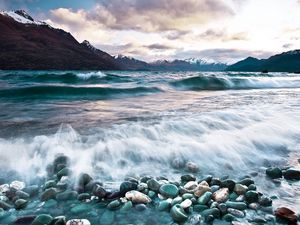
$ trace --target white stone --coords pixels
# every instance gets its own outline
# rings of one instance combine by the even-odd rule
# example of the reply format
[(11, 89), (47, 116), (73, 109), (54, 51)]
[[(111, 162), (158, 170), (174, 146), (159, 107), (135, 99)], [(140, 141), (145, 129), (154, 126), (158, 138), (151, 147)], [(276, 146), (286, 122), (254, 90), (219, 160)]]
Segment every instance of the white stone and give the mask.
[(226, 202), (228, 200), (229, 196), (229, 189), (227, 188), (221, 188), (221, 189), (215, 192), (212, 197), (214, 201), (219, 202), (217, 203)]
[(134, 203), (139, 204), (146, 204), (151, 202), (151, 199), (146, 195), (140, 192), (136, 191), (130, 191), (125, 194), (125, 196), (126, 198)]
[(67, 221), (66, 225), (91, 225), (91, 223), (86, 219), (74, 219)]
[(244, 218), (245, 216), (244, 212), (241, 211), (236, 209), (229, 208), (227, 209), (228, 213), (229, 213), (236, 217), (240, 218)]
[(12, 188), (16, 190), (23, 190), (21, 189), (25, 188), (25, 183), (20, 181), (13, 181), (12, 183), (11, 181), (10, 188)]
[(190, 190), (194, 190), (198, 185), (198, 183), (194, 181), (189, 181), (191, 182), (186, 183), (184, 186), (185, 189)]
[(0, 193), (3, 194), (5, 194), (8, 190), (9, 192), (9, 185), (7, 184), (2, 184), (4, 185), (0, 185)]
[(187, 209), (188, 208), (192, 205), (192, 201), (189, 199), (187, 199), (183, 201), (180, 205), (183, 209)]
[(194, 191), (194, 195), (198, 197), (200, 197), (205, 193), (208, 191), (211, 191), (211, 189), (207, 183), (208, 182), (203, 181), (205, 182), (202, 182), (198, 185)]

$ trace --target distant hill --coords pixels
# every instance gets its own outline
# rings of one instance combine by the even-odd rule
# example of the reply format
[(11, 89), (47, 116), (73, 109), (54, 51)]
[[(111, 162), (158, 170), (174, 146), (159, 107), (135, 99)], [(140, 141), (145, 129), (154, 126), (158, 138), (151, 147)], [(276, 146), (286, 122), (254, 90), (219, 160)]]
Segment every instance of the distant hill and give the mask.
[(0, 69), (37, 69), (41, 70), (46, 69), (70, 70), (83, 69), (111, 70), (120, 68), (112, 56), (99, 50), (91, 48), (87, 42), (80, 43), (70, 34), (60, 29), (56, 29), (43, 22), (36, 21), (24, 11), (18, 10), (8, 12), (4, 11), (0, 11)]
[(262, 59), (260, 60), (255, 58), (249, 57), (232, 65), (227, 68), (227, 71), (242, 71), (257, 72), (261, 71), (278, 72), (300, 72), (300, 50), (292, 50), (294, 51), (290, 51), (275, 55), (267, 59)]

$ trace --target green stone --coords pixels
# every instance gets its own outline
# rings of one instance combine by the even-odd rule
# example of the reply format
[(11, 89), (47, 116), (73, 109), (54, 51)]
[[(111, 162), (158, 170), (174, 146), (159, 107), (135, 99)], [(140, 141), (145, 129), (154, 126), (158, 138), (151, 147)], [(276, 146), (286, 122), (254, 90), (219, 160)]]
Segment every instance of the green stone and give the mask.
[(71, 171), (67, 168), (64, 168), (60, 170), (57, 174), (58, 179), (59, 179), (60, 181), (61, 177), (66, 176), (68, 176), (70, 172)]
[(48, 189), (51, 188), (56, 187), (56, 182), (54, 180), (50, 180), (46, 182), (44, 186), (44, 189)]
[(147, 181), (148, 188), (153, 191), (157, 192), (159, 189), (161, 185), (160, 184), (156, 179), (151, 179)]
[(213, 209), (208, 209), (201, 212), (201, 215), (205, 218), (209, 217), (211, 215), (215, 218), (219, 218), (220, 216), (220, 211), (216, 208), (211, 208)]
[(178, 195), (179, 191), (178, 187), (173, 184), (165, 184), (160, 187), (159, 191), (162, 195), (167, 197), (174, 198)]
[(28, 201), (23, 199), (18, 199), (15, 203), (15, 208), (18, 209), (22, 209), (26, 207)]
[(237, 220), (234, 216), (230, 214), (225, 214), (227, 215), (224, 215), (222, 219), (227, 222), (231, 222)]
[(59, 201), (75, 200), (77, 199), (78, 195), (79, 194), (75, 191), (72, 191), (68, 190), (61, 193), (59, 193), (56, 195), (56, 199)]
[(132, 202), (130, 201), (126, 202), (121, 208), (120, 211), (123, 212), (129, 211), (133, 206)]
[(280, 178), (284, 175), (283, 174), (280, 168), (276, 167), (274, 168), (269, 168), (266, 170), (266, 174), (269, 178), (274, 179)]
[(75, 214), (79, 214), (89, 212), (91, 210), (91, 206), (87, 204), (80, 204), (78, 205), (77, 205), (72, 208), (71, 207), (71, 211), (70, 209), (71, 213)]
[(227, 207), (230, 208), (236, 209), (239, 210), (244, 210), (248, 207), (247, 206), (244, 202), (237, 202), (227, 201), (226, 204)]
[(208, 209), (208, 206), (204, 205), (201, 205), (197, 204), (193, 206), (194, 211), (197, 212), (201, 212)]
[(158, 210), (161, 211), (169, 211), (171, 205), (168, 201), (164, 200), (160, 202), (159, 202), (158, 206)]
[(103, 225), (110, 225), (114, 223), (115, 213), (112, 211), (106, 210), (108, 211), (105, 211), (102, 215), (100, 219), (100, 224)]
[(205, 205), (211, 200), (212, 194), (211, 192), (207, 192), (202, 195), (202, 196), (198, 198), (197, 202), (201, 205)]
[(119, 200), (115, 200), (111, 202), (107, 205), (107, 208), (111, 210), (118, 208), (121, 204)]
[(155, 192), (150, 190), (148, 193), (148, 195), (152, 200), (156, 195), (156, 193)]
[(45, 208), (51, 208), (56, 207), (57, 203), (57, 201), (53, 199), (49, 199), (51, 200), (46, 201), (44, 205), (42, 206)]
[(183, 200), (183, 198), (179, 196), (175, 198), (174, 198), (171, 203), (172, 207), (173, 206), (177, 204), (180, 204)]
[(195, 196), (194, 195), (190, 193), (186, 193), (182, 195), (183, 200), (187, 199), (191, 199)]
[(35, 218), (31, 224), (32, 225), (47, 225), (51, 224), (51, 223), (53, 219), (50, 215), (44, 214), (40, 214), (42, 215), (39, 215)]
[(232, 201), (235, 201), (238, 197), (238, 195), (234, 192), (233, 192), (229, 195), (229, 199)]
[(245, 199), (247, 203), (253, 203), (258, 202), (258, 197), (259, 197), (257, 192), (255, 191), (249, 191), (245, 193)]
[(55, 199), (56, 194), (56, 190), (55, 188), (51, 188), (46, 190), (41, 194), (40, 199), (42, 201), (46, 201), (51, 199)]
[(187, 220), (188, 219), (188, 215), (185, 212), (180, 205), (176, 204), (178, 205), (174, 205), (171, 209), (170, 213), (174, 221), (179, 222), (183, 222)]

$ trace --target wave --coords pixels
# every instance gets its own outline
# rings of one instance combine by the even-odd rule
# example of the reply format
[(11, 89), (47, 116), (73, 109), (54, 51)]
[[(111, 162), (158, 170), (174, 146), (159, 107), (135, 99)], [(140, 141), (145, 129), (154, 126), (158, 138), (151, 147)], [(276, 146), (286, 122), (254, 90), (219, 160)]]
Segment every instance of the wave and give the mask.
[(106, 99), (131, 96), (137, 96), (152, 93), (162, 92), (159, 88), (151, 87), (144, 87), (122, 88), (103, 87), (73, 86), (65, 86), (43, 85), (41, 86), (34, 86), (14, 88), (4, 89), (0, 90), (0, 99), (62, 99), (66, 99), (75, 98), (76, 100), (87, 99)]
[(258, 89), (281, 88), (300, 88), (300, 77), (272, 77), (268, 76), (258, 77), (248, 77), (214, 76), (194, 76), (196, 77), (191, 77), (169, 82), (172, 86), (178, 89), (187, 90), (195, 90), (193, 91), (202, 90), (219, 90), (242, 89)]
[(47, 83), (51, 83), (55, 82), (60, 83), (74, 84), (81, 83), (93, 84), (107, 82), (128, 82), (132, 79), (128, 76), (121, 76), (113, 74), (105, 73), (100, 71), (88, 72), (74, 72), (70, 71), (71, 72), (29, 72), (15, 73), (17, 72), (6, 73), (0, 77), (2, 78), (0, 79), (5, 80), (19, 82), (32, 82)]

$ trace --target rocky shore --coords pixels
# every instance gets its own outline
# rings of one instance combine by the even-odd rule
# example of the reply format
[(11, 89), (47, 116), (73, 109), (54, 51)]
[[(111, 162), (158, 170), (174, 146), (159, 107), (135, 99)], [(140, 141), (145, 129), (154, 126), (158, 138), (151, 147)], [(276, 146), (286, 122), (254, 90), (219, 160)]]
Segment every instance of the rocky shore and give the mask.
[[(0, 224), (49, 225), (130, 224), (188, 224), (192, 225), (203, 224), (297, 224), (300, 216), (286, 207), (276, 208), (272, 206), (272, 201), (278, 197), (258, 192), (254, 179), (247, 176), (240, 180), (234, 180), (226, 176), (218, 178), (212, 176), (198, 177), (192, 174), (182, 175), (180, 180), (172, 181), (165, 177), (153, 177), (149, 176), (137, 177), (129, 177), (122, 182), (117, 190), (108, 190), (102, 183), (95, 180), (88, 174), (81, 174), (77, 179), (73, 178), (69, 165), (69, 158), (60, 154), (47, 169), (48, 176), (41, 185), (27, 185), (21, 181), (13, 181), (9, 183), (0, 183)], [(273, 180), (284, 179), (297, 182), (300, 180), (300, 171), (292, 168), (267, 168), (266, 177)]]

